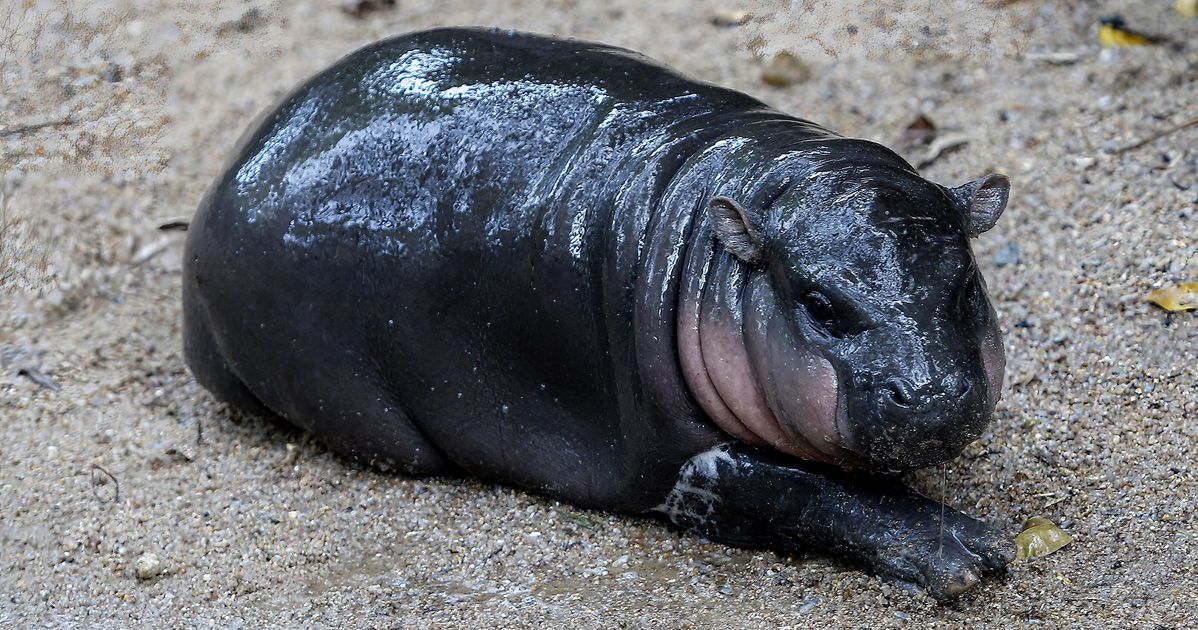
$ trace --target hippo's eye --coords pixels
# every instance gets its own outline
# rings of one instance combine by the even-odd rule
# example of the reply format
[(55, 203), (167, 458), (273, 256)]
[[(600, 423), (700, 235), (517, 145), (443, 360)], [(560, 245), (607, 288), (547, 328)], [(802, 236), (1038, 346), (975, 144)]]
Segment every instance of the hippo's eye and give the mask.
[(837, 310), (829, 297), (818, 291), (808, 291), (802, 295), (802, 304), (813, 321), (834, 336), (841, 336), (838, 324)]
[(836, 315), (836, 311), (830, 299), (825, 295), (817, 291), (809, 291), (804, 296), (804, 303), (812, 317), (822, 322), (827, 321), (834, 320)]

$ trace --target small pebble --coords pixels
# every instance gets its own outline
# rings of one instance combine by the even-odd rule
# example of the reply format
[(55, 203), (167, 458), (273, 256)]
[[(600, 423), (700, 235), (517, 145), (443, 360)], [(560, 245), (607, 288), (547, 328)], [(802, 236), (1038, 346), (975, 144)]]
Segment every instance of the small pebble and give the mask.
[(153, 553), (145, 553), (136, 560), (134, 566), (134, 573), (137, 578), (143, 580), (150, 580), (159, 575), (161, 568), (161, 563), (159, 557)]
[(743, 25), (749, 21), (751, 15), (748, 11), (730, 10), (723, 9), (714, 11), (710, 14), (709, 19), (713, 25), (721, 27), (730, 27)]
[(101, 77), (105, 82), (113, 83), (120, 82), (123, 76), (121, 67), (118, 63), (107, 62), (101, 70)]
[(1020, 260), (1020, 252), (1017, 246), (1012, 243), (1007, 243), (994, 254), (993, 261), (997, 267), (1004, 267), (1018, 264)]
[(258, 7), (251, 7), (244, 12), (239, 18), (223, 23), (217, 30), (218, 34), (227, 34), (235, 32), (240, 33), (248, 33), (257, 29), (265, 25), (268, 21), (266, 17)]

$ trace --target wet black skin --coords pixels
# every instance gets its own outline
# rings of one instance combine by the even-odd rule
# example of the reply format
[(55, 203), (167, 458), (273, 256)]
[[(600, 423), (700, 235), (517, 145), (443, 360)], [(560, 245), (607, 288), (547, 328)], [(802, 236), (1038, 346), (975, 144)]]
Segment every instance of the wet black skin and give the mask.
[[(945, 461), (982, 432), (998, 394), (980, 359), (987, 343), (1002, 345), (967, 239), (991, 225), (1001, 207), (977, 201), (1005, 194), (1005, 179), (984, 179), (954, 190), (931, 184), (884, 146), (845, 138), (741, 94), (687, 79), (636, 54), (610, 47), (497, 31), (443, 28), (399, 37), (361, 49), (303, 85), (249, 130), (231, 164), (205, 197), (189, 229), (184, 276), (184, 342), (187, 361), (198, 381), (221, 399), (254, 413), (277, 415), (316, 434), (341, 454), (413, 474), (474, 475), (528, 488), (584, 506), (640, 513), (661, 512), (678, 525), (731, 544), (787, 550), (818, 548), (949, 597), (1011, 560), (1009, 545), (996, 530), (950, 509), (906, 489), (885, 473)], [(782, 326), (777, 352), (799, 343), (830, 362), (839, 382), (838, 423), (854, 467), (880, 473), (850, 473), (739, 442), (711, 422), (683, 382), (675, 329), (686, 277), (705, 259), (712, 274), (736, 273), (753, 294), (728, 298)], [(748, 241), (713, 227), (708, 203), (718, 197), (734, 200), (750, 228)]]

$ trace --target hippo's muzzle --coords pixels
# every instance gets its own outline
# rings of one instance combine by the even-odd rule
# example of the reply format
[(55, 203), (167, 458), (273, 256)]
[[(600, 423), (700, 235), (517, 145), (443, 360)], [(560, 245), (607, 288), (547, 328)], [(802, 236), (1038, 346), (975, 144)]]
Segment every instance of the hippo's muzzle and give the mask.
[(911, 379), (895, 376), (850, 384), (845, 398), (847, 417), (842, 429), (845, 446), (860, 456), (863, 464), (876, 469), (903, 470), (938, 464), (956, 457), (964, 447), (980, 437), (989, 421), (991, 409), (984, 378), (959, 371), (919, 384)]

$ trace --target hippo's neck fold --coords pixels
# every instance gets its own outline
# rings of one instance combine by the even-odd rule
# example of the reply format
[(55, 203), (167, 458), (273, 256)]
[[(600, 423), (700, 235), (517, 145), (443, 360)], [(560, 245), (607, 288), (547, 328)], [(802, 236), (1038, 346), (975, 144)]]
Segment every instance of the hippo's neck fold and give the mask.
[[(750, 269), (710, 242), (707, 247), (694, 247), (688, 257), (685, 281), (680, 294), (678, 324), (678, 355), (689, 391), (712, 422), (725, 432), (745, 442), (763, 446), (807, 460), (839, 464), (846, 459), (838, 441), (828, 442), (838, 434), (835, 422), (836, 378), (831, 366), (812, 353), (789, 345), (790, 339), (777, 333), (776, 317), (771, 317), (770, 288), (763, 272)], [(803, 363), (803, 369), (778, 373), (756, 354), (785, 354), (777, 363), (783, 365)], [(812, 399), (818, 404), (802, 404)], [(790, 407), (799, 407), (797, 415)], [(760, 345), (772, 346), (763, 351)]]
[(841, 465), (851, 458), (840, 442), (837, 421), (837, 378), (830, 364), (815, 352), (802, 346), (790, 333), (764, 270), (748, 267), (718, 245), (705, 215), (706, 200), (717, 193), (740, 200), (759, 213), (784, 191), (802, 183), (803, 176), (819, 166), (818, 146), (812, 159), (803, 157), (799, 142), (837, 140), (800, 124), (783, 126), (792, 142), (745, 137), (729, 141), (724, 153), (709, 162), (713, 184), (697, 206), (682, 264), (676, 311), (676, 351), (687, 390), (701, 411), (722, 431), (748, 443), (764, 446), (804, 459)]

